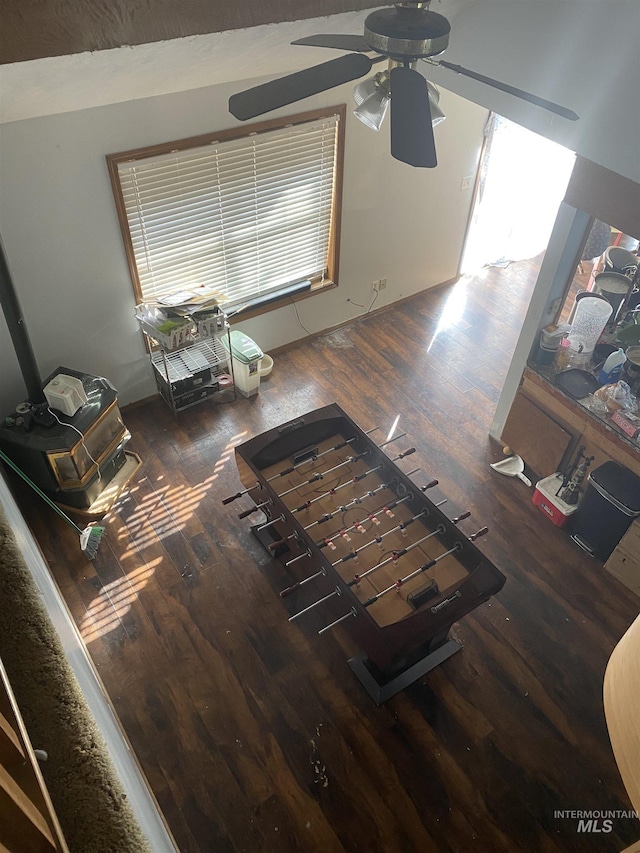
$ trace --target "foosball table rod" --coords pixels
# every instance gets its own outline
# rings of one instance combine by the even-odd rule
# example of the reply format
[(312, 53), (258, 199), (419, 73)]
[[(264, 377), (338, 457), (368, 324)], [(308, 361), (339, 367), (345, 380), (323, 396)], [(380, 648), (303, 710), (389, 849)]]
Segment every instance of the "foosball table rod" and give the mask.
[(288, 621), (291, 622), (323, 603), (334, 596), (339, 596), (343, 594), (339, 586), (336, 586), (334, 590), (297, 613), (289, 617)]
[[(376, 523), (377, 516), (383, 513), (393, 517), (392, 510), (405, 501), (411, 499), (412, 495), (408, 494), (370, 514), (367, 517), (332, 536), (324, 539), (317, 543), (318, 547), (322, 547), (331, 546), (331, 542), (341, 536), (346, 532), (358, 529), (368, 520)], [(373, 496), (380, 490), (391, 487), (391, 483), (385, 483), (375, 489), (368, 492), (360, 498), (356, 498), (349, 503), (341, 507), (332, 513), (327, 513), (318, 520), (304, 528), (306, 530), (313, 526), (329, 520), (333, 518), (337, 512), (345, 511), (354, 505), (359, 505), (364, 498)], [(438, 485), (438, 480), (434, 479), (425, 486), (419, 487), (419, 491), (424, 492), (430, 488)], [(446, 499), (435, 505), (438, 506), (446, 501)]]
[[(461, 549), (460, 543), (453, 547), (453, 548), (401, 579), (372, 598), (362, 605), (367, 607), (389, 592), (394, 590), (398, 590), (400, 586), (427, 569), (432, 567), (444, 558)], [(348, 618), (353, 617), (357, 617), (358, 613), (354, 605), (350, 611), (319, 630), (317, 635), (320, 635), (331, 629)], [(438, 604), (431, 607), (431, 611), (435, 614), (453, 601), (461, 596), (459, 589), (451, 596)], [(488, 532), (488, 528), (484, 527), (468, 538), (471, 542)], [(334, 592), (326, 597), (331, 597), (336, 593)]]
[[(294, 465), (293, 465), (266, 479), (266, 482), (271, 482), (277, 479), (285, 476), (293, 472), (298, 468), (305, 464), (315, 461), (322, 456), (333, 452), (346, 446), (354, 441), (357, 437), (353, 437), (342, 442), (326, 450), (311, 456)], [(256, 485), (242, 490), (233, 495), (222, 500), (223, 505), (228, 504), (257, 488), (263, 488), (263, 483), (257, 480)]]
[(398, 559), (434, 536), (445, 534), (445, 527), (441, 524), (434, 531), (418, 540), (405, 548), (399, 550), (393, 551), (392, 556), (386, 559), (361, 574), (356, 574), (354, 578), (346, 584), (349, 586), (359, 586), (361, 581), (366, 577), (388, 564), (397, 562)]
[[(339, 512), (345, 512), (352, 507), (361, 504), (367, 498), (372, 497), (377, 493), (381, 491), (392, 487), (392, 481), (383, 483), (374, 489), (370, 490), (362, 495), (354, 498), (346, 504), (338, 506), (333, 512), (325, 513), (317, 519), (304, 527), (305, 531), (315, 526), (330, 520)], [(438, 484), (435, 480), (430, 484), (420, 489), (424, 490), (434, 484)], [(421, 469), (415, 468), (406, 476), (410, 476)]]
[[(354, 499), (345, 505), (340, 506), (332, 513), (326, 514), (319, 519), (304, 527), (305, 531), (317, 524), (330, 520), (338, 512), (344, 512), (354, 505), (362, 503), (365, 498), (374, 496), (379, 491), (390, 487), (390, 483), (381, 485), (375, 489), (371, 490), (360, 497)], [(299, 539), (299, 534), (295, 532), (282, 539), (269, 544), (268, 551), (274, 551), (280, 546), (284, 544), (289, 540), (294, 539)]]
[(257, 504), (252, 508), (242, 512), (238, 514), (238, 519), (243, 519), (267, 506), (272, 505), (273, 502), (272, 499), (268, 499), (260, 504)]
[(355, 456), (349, 457), (344, 461), (324, 471), (313, 474), (312, 477), (305, 481), (303, 481), (281, 493), (277, 495), (278, 498), (282, 498), (298, 489), (302, 486), (313, 484), (313, 483), (323, 479), (328, 475), (341, 468), (357, 461), (369, 455), (370, 451), (366, 450)]
[[(340, 449), (356, 440), (355, 436), (321, 452), (313, 455), (267, 479), (266, 482), (270, 482), (280, 477), (285, 476), (303, 465), (313, 461), (320, 457)], [(254, 486), (244, 489), (222, 500), (223, 505), (228, 504), (257, 488), (262, 488), (263, 484), (258, 480)], [(378, 430), (378, 426), (364, 432), (367, 435)], [(396, 437), (397, 438), (407, 435), (406, 432)], [(385, 446), (388, 442), (384, 442), (380, 447)]]
[[(368, 607), (385, 595), (394, 590), (399, 591), (404, 584), (426, 571), (436, 566), (440, 561), (462, 549), (462, 545), (459, 542), (454, 547), (428, 562), (404, 577), (399, 579), (393, 584), (378, 593), (363, 603), (363, 607)], [(468, 537), (469, 541), (473, 541), (486, 533), (489, 529), (485, 527)]]
[[(350, 552), (350, 554), (333, 563), (333, 567), (341, 563), (357, 557), (357, 553), (367, 546), (377, 542), (385, 536), (400, 529), (404, 524), (405, 528), (410, 523), (425, 514), (424, 512), (395, 527), (355, 551)], [(298, 590), (303, 584), (327, 573), (323, 570), (311, 575), (282, 590), (280, 593), (281, 598), (287, 597)], [(286, 563), (285, 566), (288, 566), (300, 559), (313, 556), (311, 550), (307, 550)], [(451, 520), (456, 524), (462, 520), (469, 517), (471, 513), (467, 512)], [(273, 549), (287, 541), (283, 539), (269, 545), (269, 549)], [(429, 538), (439, 532), (445, 532), (441, 525), (438, 529), (424, 538)], [(361, 576), (356, 576), (357, 580), (350, 582), (349, 585), (360, 582)], [(285, 539), (299, 538), (295, 532)], [(435, 505), (438, 506), (446, 502), (446, 498)], [(393, 561), (396, 557), (391, 557), (386, 562)], [(384, 564), (383, 563), (373, 568), (378, 568)], [(401, 553), (406, 553), (409, 548)], [(401, 552), (394, 552), (395, 555)]]
[[(353, 559), (357, 560), (360, 553), (365, 549), (373, 544), (379, 544), (382, 549), (381, 541), (384, 537), (395, 532), (400, 532), (405, 535), (406, 528), (418, 519), (426, 514), (426, 510), (402, 522), (393, 528), (358, 548), (352, 550), (351, 552), (332, 564), (334, 567), (339, 564), (347, 561)], [(471, 512), (466, 512), (451, 520), (453, 524), (457, 524), (470, 516)]]
[[(385, 489), (391, 488), (391, 483), (384, 483), (376, 488), (367, 492), (361, 496), (355, 498), (346, 504), (339, 507), (332, 513), (327, 513), (303, 528), (305, 531), (314, 526), (332, 519), (337, 512), (344, 512), (353, 506), (361, 504), (368, 497), (372, 497), (378, 492)], [(296, 532), (282, 539), (271, 543), (267, 546), (269, 551), (274, 551), (288, 540), (300, 538)], [(438, 485), (438, 480), (434, 479), (424, 486), (418, 487), (420, 491), (424, 492), (428, 489)], [(272, 500), (269, 500), (249, 511), (238, 517), (245, 517), (253, 512), (257, 509), (270, 504)], [(392, 507), (410, 498), (409, 495), (394, 503)], [(420, 470), (420, 467), (408, 472), (407, 476), (410, 476)], [(325, 540), (323, 543), (316, 543), (319, 547), (323, 547), (329, 543)], [(434, 505), (439, 506), (445, 503), (447, 499), (444, 499)], [(357, 525), (352, 525), (348, 530), (354, 529)], [(383, 507), (376, 515), (386, 510)], [(341, 535), (342, 532), (336, 535)]]
[(352, 550), (347, 554), (338, 560), (332, 563), (333, 567), (352, 559), (357, 560), (360, 553), (373, 544), (380, 544), (385, 537), (397, 532), (404, 532), (408, 526), (420, 518), (427, 514), (427, 509), (409, 518), (361, 546)]
[(276, 523), (281, 521), (285, 521), (285, 516), (283, 512), (281, 515), (273, 519), (266, 523), (255, 528), (256, 533), (266, 529)]
[[(326, 455), (341, 449), (355, 441), (357, 437), (352, 437), (325, 450), (317, 453), (313, 453), (305, 459), (282, 470), (268, 478), (265, 482), (270, 482), (288, 475), (292, 473), (302, 466), (313, 462)], [(406, 433), (402, 433), (378, 445), (380, 449), (395, 441), (406, 436)], [(380, 428), (376, 427), (368, 431), (364, 434), (369, 434)]]
[[(318, 501), (323, 499), (350, 485), (357, 483), (376, 471), (380, 470), (384, 467), (384, 463), (381, 464), (362, 473), (339, 485), (334, 488), (330, 489), (298, 507), (289, 510), (293, 514), (300, 512), (308, 508)], [(397, 461), (415, 452), (415, 448), (412, 447), (390, 460), (392, 462)]]
[(227, 497), (222, 500), (222, 504), (226, 505), (232, 502), (253, 490), (257, 488), (262, 489), (263, 487), (262, 483), (258, 480), (254, 486), (250, 487), (238, 492), (231, 496)]
[[(315, 473), (307, 480), (302, 482), (279, 494), (278, 497), (281, 498), (297, 490), (301, 486), (311, 484), (320, 480), (337, 470), (369, 455), (371, 451), (366, 450), (361, 453), (348, 458), (344, 461), (324, 471)], [(378, 445), (378, 448), (382, 448), (391, 443), (405, 436), (407, 433), (402, 433)], [(278, 477), (288, 474), (295, 470), (296, 466), (292, 466), (274, 477), (268, 479), (267, 483)], [(354, 439), (350, 439), (329, 450), (336, 450), (346, 445)], [(325, 451), (313, 458), (316, 459), (330, 451)], [(409, 455), (408, 450), (404, 455)], [(414, 452), (414, 448), (410, 452)]]
[(284, 563), (285, 567), (288, 567), (297, 562), (297, 561), (306, 557), (312, 557), (312, 552), (310, 548), (307, 548), (304, 552), (300, 554), (288, 561)]
[(326, 576), (326, 570), (323, 566), (323, 568), (293, 585), (281, 591), (279, 594), (281, 598), (286, 598), (305, 584), (321, 576)]
[(313, 453), (303, 460), (284, 469), (266, 479), (266, 482), (271, 482), (292, 473), (304, 465), (313, 462), (322, 457), (341, 449), (356, 441), (355, 436), (318, 453)]
[(321, 635), (327, 631), (331, 629), (340, 623), (351, 617), (357, 617), (358, 613), (354, 605), (348, 613), (347, 613), (332, 622), (318, 631), (318, 635)]

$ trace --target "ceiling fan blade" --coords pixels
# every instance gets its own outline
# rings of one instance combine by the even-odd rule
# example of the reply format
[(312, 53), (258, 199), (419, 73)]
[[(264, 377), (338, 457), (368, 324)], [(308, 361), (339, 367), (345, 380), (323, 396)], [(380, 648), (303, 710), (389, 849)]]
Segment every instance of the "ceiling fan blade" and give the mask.
[(303, 45), (339, 49), (354, 52), (369, 52), (373, 50), (365, 41), (363, 36), (335, 34), (320, 34), (306, 37), (291, 42), (292, 45)]
[(435, 167), (437, 162), (427, 84), (425, 78), (416, 71), (406, 67), (399, 66), (393, 68), (390, 73), (391, 101), (391, 153), (394, 158), (413, 166), (431, 168)]
[(431, 60), (427, 60), (430, 64), (442, 66), (457, 73), (471, 78), (512, 95), (525, 100), (572, 121), (578, 120), (579, 116), (575, 112), (555, 103), (496, 80), (492, 78), (467, 69), (459, 65), (442, 60), (437, 61)]
[(278, 79), (231, 96), (229, 100), (229, 112), (240, 120), (247, 120), (364, 76), (371, 70), (374, 61), (358, 53), (346, 55)]

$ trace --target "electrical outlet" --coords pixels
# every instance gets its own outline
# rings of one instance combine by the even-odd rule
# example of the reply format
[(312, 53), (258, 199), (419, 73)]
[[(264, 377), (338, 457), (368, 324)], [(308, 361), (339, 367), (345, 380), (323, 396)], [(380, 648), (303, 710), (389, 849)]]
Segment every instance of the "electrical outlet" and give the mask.
[(473, 176), (464, 176), (461, 181), (461, 188), (460, 186), (461, 191), (467, 190), (472, 186)]
[(380, 288), (380, 280), (376, 280), (372, 282), (371, 290), (375, 293), (378, 293)]
[(386, 289), (387, 285), (387, 278), (383, 278), (379, 280), (379, 291)]

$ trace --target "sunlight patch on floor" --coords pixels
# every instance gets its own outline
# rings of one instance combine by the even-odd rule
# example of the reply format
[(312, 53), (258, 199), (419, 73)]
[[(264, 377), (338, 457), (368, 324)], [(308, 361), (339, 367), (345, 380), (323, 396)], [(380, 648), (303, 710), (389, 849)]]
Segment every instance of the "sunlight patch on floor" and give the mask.
[(126, 560), (137, 554), (149, 545), (183, 530), (189, 520), (197, 509), (217, 478), (215, 472), (201, 483), (192, 487), (165, 485), (156, 486), (153, 492), (142, 499), (134, 512), (126, 520), (126, 529), (119, 534), (119, 540), (131, 542), (129, 546), (120, 556), (120, 560)]
[[(246, 437), (247, 432), (243, 431), (233, 436), (220, 455), (213, 468), (213, 473), (201, 482), (193, 486), (173, 485), (164, 474), (156, 477), (152, 493), (141, 499), (135, 510), (126, 520), (126, 529), (118, 536), (121, 541), (130, 540), (129, 546), (119, 558), (125, 560), (137, 554), (153, 543), (182, 531), (209, 491), (223, 470), (234, 456), (235, 447)], [(128, 491), (134, 495), (140, 488), (134, 487)]]
[(401, 416), (402, 415), (398, 414), (395, 419), (386, 437), (385, 442), (390, 442), (394, 436)]
[[(233, 436), (214, 465), (213, 473), (201, 482), (191, 487), (171, 484), (168, 477), (162, 474), (156, 477), (152, 493), (139, 499), (134, 513), (126, 517), (126, 526), (117, 539), (125, 545), (125, 550), (118, 556), (121, 564), (132, 558), (139, 561), (143, 550), (169, 536), (181, 532), (234, 454), (235, 447), (247, 436), (245, 431)], [(159, 557), (136, 568), (114, 581), (103, 586), (97, 596), (90, 604), (80, 626), (80, 633), (87, 644), (117, 628), (122, 618), (129, 610), (156, 571), (163, 558)], [(127, 492), (129, 496), (136, 496), (141, 490), (141, 483), (150, 482), (144, 475)]]
[(90, 604), (80, 624), (79, 629), (84, 641), (88, 644), (118, 627), (122, 618), (129, 610), (153, 575), (162, 558), (160, 557), (134, 570), (130, 573), (102, 587), (100, 593)]
[(427, 347), (427, 352), (429, 352), (440, 334), (454, 327), (460, 320), (463, 316), (467, 301), (467, 282), (461, 279), (456, 284), (452, 289), (445, 303), (432, 338)]

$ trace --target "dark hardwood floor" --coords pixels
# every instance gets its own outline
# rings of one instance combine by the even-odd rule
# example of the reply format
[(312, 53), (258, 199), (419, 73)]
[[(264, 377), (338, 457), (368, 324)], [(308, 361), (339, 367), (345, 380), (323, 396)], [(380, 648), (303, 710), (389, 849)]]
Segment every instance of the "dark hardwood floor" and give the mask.
[[(82, 558), (75, 533), (33, 500), (24, 509), (182, 853), (354, 853), (617, 851), (640, 836), (640, 823), (630, 818), (615, 818), (611, 833), (578, 832), (578, 818), (554, 816), (556, 811), (630, 810), (608, 739), (601, 699), (604, 668), (612, 649), (637, 614), (640, 602), (531, 505), (532, 492), (522, 482), (498, 475), (488, 465), (503, 455), (487, 434), (535, 277), (536, 263), (521, 262), (445, 289), (432, 291), (276, 354), (274, 370), (255, 398), (218, 406), (205, 404), (174, 417), (160, 400), (124, 412), (132, 445), (145, 462), (131, 489), (106, 519), (106, 535), (92, 564)], [(470, 509), (469, 534), (486, 523), (491, 531), (477, 544), (508, 578), (502, 592), (453, 627), (463, 650), (381, 707), (376, 707), (345, 662), (352, 649), (339, 629), (321, 637), (305, 622), (290, 623), (278, 592), (287, 581), (248, 531), (253, 518), (238, 521), (242, 500), (224, 507), (220, 501), (240, 488), (232, 449), (249, 437), (335, 400), (365, 429), (379, 425), (382, 436), (396, 418), (417, 453), (401, 464), (421, 484), (436, 476), (449, 513)]]

